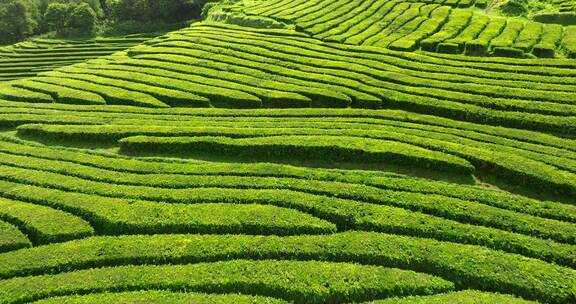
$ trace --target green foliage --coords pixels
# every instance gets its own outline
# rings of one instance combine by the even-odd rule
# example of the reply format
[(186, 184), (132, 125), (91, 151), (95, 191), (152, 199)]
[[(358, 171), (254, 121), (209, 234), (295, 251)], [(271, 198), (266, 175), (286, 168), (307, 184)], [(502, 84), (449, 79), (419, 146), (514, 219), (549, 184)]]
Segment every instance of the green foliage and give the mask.
[(126, 292), (104, 293), (95, 294), (80, 296), (81, 295), (56, 297), (51, 298), (34, 302), (36, 304), (100, 304), (119, 303), (123, 304), (134, 303), (163, 304), (163, 303), (180, 304), (218, 304), (225, 303), (248, 304), (288, 304), (289, 302), (283, 300), (268, 297), (230, 294), (222, 294), (224, 295), (183, 292), (155, 291), (138, 291), (136, 292)]
[[(60, 244), (49, 245), (0, 255), (0, 276), (4, 278), (34, 274), (40, 274), (107, 266), (156, 263), (160, 264), (193, 263), (241, 258), (266, 259), (308, 259), (313, 258), (327, 261), (357, 263), (401, 268), (430, 273), (452, 281), (459, 288), (471, 288), (514, 294), (548, 303), (570, 303), (576, 295), (572, 291), (576, 285), (575, 270), (540, 261), (479, 246), (473, 246), (427, 239), (368, 232), (347, 232), (320, 236), (295, 236), (285, 237), (265, 236), (171, 235), (107, 237), (97, 237)], [(313, 270), (308, 273), (308, 268), (300, 268), (310, 279), (317, 278), (312, 274), (318, 269), (309, 263)], [(16, 287), (26, 278), (15, 278), (10, 285)], [(373, 278), (359, 288), (381, 283)], [(75, 275), (72, 271), (54, 279)], [(393, 278), (383, 278), (383, 287)], [(363, 279), (367, 273), (357, 272)], [(333, 275), (341, 273), (336, 268)], [(348, 288), (352, 288), (353, 283), (347, 283)], [(323, 279), (325, 283), (332, 275)]]
[(69, 18), (68, 25), (72, 28), (78, 31), (82, 34), (88, 35), (93, 33), (96, 24), (97, 18), (96, 13), (87, 3), (83, 3), (78, 5), (73, 9)]
[(7, 0), (0, 2), (0, 43), (3, 44), (13, 43), (23, 39), (34, 32), (38, 24), (34, 17), (34, 7), (29, 1), (21, 0)]
[(0, 220), (0, 252), (15, 250), (31, 246), (31, 244), (27, 237), (23, 233), (18, 230), (18, 228), (4, 221)]
[(80, 291), (110, 291), (157, 288), (178, 291), (197, 291), (213, 293), (241, 293), (274, 297), (287, 300), (293, 303), (339, 303), (344, 297), (354, 301), (371, 300), (395, 294), (401, 295), (430, 294), (453, 290), (454, 284), (438, 277), (406, 270), (346, 263), (283, 261), (266, 260), (260, 261), (234, 260), (234, 261), (167, 266), (125, 266), (81, 271), (29, 278), (17, 278), (0, 281), (0, 288), (3, 292), (0, 297), (3, 303), (15, 303), (40, 299), (52, 296), (76, 294)]
[(68, 23), (69, 15), (69, 7), (67, 4), (55, 2), (50, 4), (47, 8), (44, 17), (45, 22), (46, 22), (50, 29), (55, 30), (59, 35), (63, 34)]
[(536, 304), (537, 302), (530, 301), (508, 295), (475, 291), (471, 290), (464, 290), (466, 291), (449, 292), (449, 293), (427, 296), (415, 296), (399, 298), (396, 297), (383, 300), (378, 300), (364, 304), (442, 304), (447, 303), (470, 304), (506, 303), (509, 304)]
[(246, 157), (266, 157), (284, 159), (318, 160), (382, 164), (395, 164), (414, 167), (415, 168), (444, 170), (461, 174), (470, 174), (473, 170), (473, 166), (463, 159), (402, 143), (383, 140), (358, 139), (354, 137), (334, 136), (294, 136), (283, 136), (261, 137), (246, 139), (233, 139), (225, 137), (131, 137), (120, 140), (121, 152), (134, 155), (158, 152), (181, 154), (192, 153), (209, 153), (219, 155)]
[(32, 204), (0, 198), (0, 218), (16, 225), (28, 235), (33, 244), (37, 245), (55, 242), (61, 242), (73, 239), (86, 237), (94, 234), (93, 228), (85, 221), (79, 218), (58, 210)]

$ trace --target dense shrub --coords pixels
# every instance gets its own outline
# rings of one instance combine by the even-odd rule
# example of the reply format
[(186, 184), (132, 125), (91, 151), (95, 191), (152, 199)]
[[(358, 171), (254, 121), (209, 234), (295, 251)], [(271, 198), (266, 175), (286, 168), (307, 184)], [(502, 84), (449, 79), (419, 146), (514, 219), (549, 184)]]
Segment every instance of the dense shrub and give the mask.
[(68, 5), (61, 3), (53, 3), (48, 6), (44, 16), (45, 23), (47, 24), (50, 30), (54, 30), (58, 34), (63, 34), (66, 26), (66, 21), (68, 18)]
[(97, 17), (95, 12), (87, 3), (82, 3), (74, 8), (70, 16), (68, 21), (68, 25), (72, 28), (76, 30), (81, 34), (89, 34), (93, 32), (96, 22)]
[(14, 43), (32, 34), (38, 25), (34, 17), (34, 7), (28, 1), (20, 0), (9, 0), (0, 2), (0, 44)]

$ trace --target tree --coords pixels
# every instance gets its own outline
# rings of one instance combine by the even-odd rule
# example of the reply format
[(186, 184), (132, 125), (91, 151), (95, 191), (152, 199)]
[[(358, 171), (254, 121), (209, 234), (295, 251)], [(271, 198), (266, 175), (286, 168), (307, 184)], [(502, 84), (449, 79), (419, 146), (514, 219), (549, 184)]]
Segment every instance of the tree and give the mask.
[(151, 11), (148, 0), (109, 0), (108, 5), (112, 16), (115, 21), (137, 21), (144, 22), (152, 20)]
[(44, 17), (46, 23), (50, 29), (55, 30), (58, 35), (62, 35), (64, 33), (69, 17), (68, 18), (69, 12), (69, 5), (62, 3), (50, 3), (47, 8)]
[(0, 43), (12, 43), (23, 39), (28, 35), (32, 34), (37, 24), (31, 17), (30, 14), (29, 9), (24, 1), (20, 0), (10, 0), (1, 4), (0, 5)]
[(93, 32), (97, 19), (97, 15), (93, 8), (89, 4), (85, 3), (81, 3), (73, 9), (68, 22), (68, 26), (77, 31), (81, 34), (89, 34)]

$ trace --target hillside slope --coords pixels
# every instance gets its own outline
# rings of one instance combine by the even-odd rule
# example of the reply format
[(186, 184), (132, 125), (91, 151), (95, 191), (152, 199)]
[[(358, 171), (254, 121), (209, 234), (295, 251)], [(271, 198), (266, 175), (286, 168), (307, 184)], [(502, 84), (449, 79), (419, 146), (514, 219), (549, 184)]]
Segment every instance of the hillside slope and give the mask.
[[(38, 49), (18, 48), (6, 62), (20, 56), (23, 68), (0, 84), (0, 303), (361, 303), (576, 304), (576, 59), (569, 59), (570, 28), (482, 14), (478, 8), (490, 5), (481, 1), (448, 2), (315, 0), (311, 1), (259, 0), (255, 1), (226, 1), (208, 5), (206, 20), (128, 48), (103, 50), (92, 44), (72, 47), (63, 57), (61, 48)], [(489, 38), (480, 58), (466, 53), (494, 23), (517, 28), (514, 45), (497, 48)], [(538, 27), (542, 37), (520, 46), (523, 31)], [(523, 58), (500, 57), (501, 53), (520, 49)], [(544, 33), (557, 35), (544, 49)], [(540, 53), (554, 58), (531, 58)]]

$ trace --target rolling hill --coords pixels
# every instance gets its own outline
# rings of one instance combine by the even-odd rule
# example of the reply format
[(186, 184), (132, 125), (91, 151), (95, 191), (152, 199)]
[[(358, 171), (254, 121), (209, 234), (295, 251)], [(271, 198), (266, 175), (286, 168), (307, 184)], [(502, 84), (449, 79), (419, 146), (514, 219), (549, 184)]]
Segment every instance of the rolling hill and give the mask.
[(471, 303), (576, 303), (576, 39), (576, 27), (494, 12), (496, 1), (309, 0), (215, 1), (204, 6), (204, 20), (154, 38), (148, 35), (68, 40), (42, 38), (0, 48), (0, 303)]

